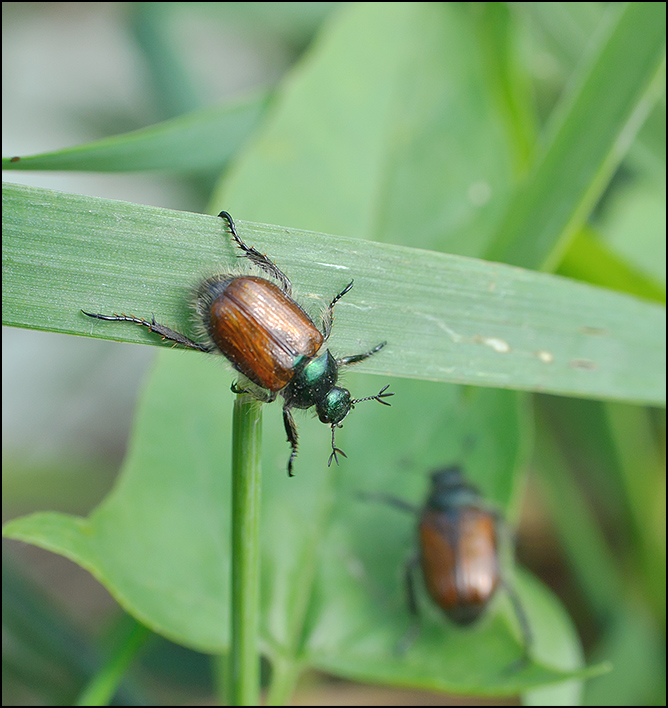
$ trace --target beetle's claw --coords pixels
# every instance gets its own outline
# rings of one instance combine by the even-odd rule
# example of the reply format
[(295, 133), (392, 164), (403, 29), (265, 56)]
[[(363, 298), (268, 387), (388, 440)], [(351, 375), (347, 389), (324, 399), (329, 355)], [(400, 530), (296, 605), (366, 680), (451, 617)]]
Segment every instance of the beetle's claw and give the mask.
[(336, 463), (338, 467), (339, 463), (337, 452), (343, 456), (347, 458), (347, 456), (340, 448), (333, 447), (332, 452), (329, 457), (328, 463), (328, 467), (330, 467), (333, 459)]

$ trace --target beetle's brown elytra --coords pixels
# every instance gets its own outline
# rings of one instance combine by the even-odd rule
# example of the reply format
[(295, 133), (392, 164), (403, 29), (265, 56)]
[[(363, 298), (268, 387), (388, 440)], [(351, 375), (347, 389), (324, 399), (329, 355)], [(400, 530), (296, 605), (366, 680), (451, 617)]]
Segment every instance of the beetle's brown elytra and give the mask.
[(427, 590), (434, 601), (453, 622), (463, 626), (474, 622), (484, 611), (500, 584), (500, 572), (498, 560), (498, 541), (495, 519), (488, 512), (472, 507), (466, 507), (456, 511), (445, 512), (427, 509), (421, 515), (418, 527), (420, 550), (420, 561)]
[(272, 392), (277, 392), (284, 388), (293, 378), (296, 362), (314, 357), (322, 345), (323, 336), (306, 313), (274, 284), (263, 278), (249, 276), (232, 279), (222, 294), (217, 297), (210, 307), (208, 331), (217, 348), (231, 361), (236, 368), (255, 384)]

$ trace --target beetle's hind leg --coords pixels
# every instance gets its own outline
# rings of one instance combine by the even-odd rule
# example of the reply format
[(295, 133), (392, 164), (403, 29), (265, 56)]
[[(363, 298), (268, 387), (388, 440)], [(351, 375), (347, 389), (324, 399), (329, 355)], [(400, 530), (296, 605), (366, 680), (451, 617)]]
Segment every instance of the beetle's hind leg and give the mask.
[(322, 313), (322, 328), (323, 340), (327, 341), (331, 333), (333, 321), (333, 309), (336, 303), (353, 288), (354, 281), (351, 281), (345, 288), (334, 297), (326, 310)]
[(214, 347), (199, 343), (178, 332), (156, 322), (153, 315), (150, 322), (145, 319), (132, 316), (120, 315), (115, 314), (110, 316), (99, 314), (91, 313), (81, 310), (82, 313), (90, 317), (106, 321), (120, 321), (131, 322), (145, 326), (152, 332), (154, 332), (163, 338), (174, 342), (183, 346), (197, 350), (206, 353), (213, 351)]
[(412, 514), (419, 514), (419, 508), (403, 500), (393, 496), (381, 493), (362, 491), (357, 491), (357, 498), (366, 502), (380, 502), (394, 507)]
[(508, 582), (505, 578), (502, 578), (502, 585), (507, 593), (518, 621), (522, 638), (522, 656), (514, 662), (508, 667), (508, 671), (512, 672), (517, 671), (523, 668), (529, 663), (530, 657), (530, 652), (533, 642), (533, 635), (526, 612), (523, 606), (515, 587)]
[(402, 654), (410, 648), (417, 638), (419, 633), (419, 611), (414, 580), (414, 574), (419, 564), (419, 560), (417, 556), (413, 556), (407, 561), (405, 569), (405, 584), (408, 608), (411, 616), (411, 624), (404, 636), (400, 639), (395, 648), (396, 654)]
[(247, 246), (243, 240), (238, 236), (234, 222), (230, 214), (225, 211), (221, 211), (218, 216), (224, 219), (228, 222), (233, 238), (240, 249), (244, 252), (244, 256), (248, 258), (258, 267), (267, 273), (278, 281), (283, 292), (290, 297), (292, 296), (292, 286), (290, 280), (269, 258), (252, 247)]

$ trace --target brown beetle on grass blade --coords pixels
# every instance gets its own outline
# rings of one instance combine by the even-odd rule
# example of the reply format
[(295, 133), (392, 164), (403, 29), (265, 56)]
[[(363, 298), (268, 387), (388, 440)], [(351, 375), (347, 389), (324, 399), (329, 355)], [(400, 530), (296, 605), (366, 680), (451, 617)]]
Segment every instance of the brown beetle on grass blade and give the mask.
[(81, 311), (87, 316), (108, 321), (127, 321), (142, 325), (166, 339), (186, 347), (207, 353), (221, 352), (256, 388), (250, 390), (233, 384), (232, 390), (237, 393), (249, 393), (263, 401), (272, 402), (279, 393), (284, 399), (283, 416), (287, 437), (292, 449), (288, 464), (288, 474), (292, 477), (292, 466), (297, 453), (298, 435), (291, 409), (315, 407), (321, 421), (332, 427), (332, 450), (328, 464), (345, 454), (335, 446), (335, 431), (356, 403), (372, 399), (389, 406), (385, 399), (394, 394), (386, 392), (388, 385), (374, 396), (353, 400), (348, 390), (336, 385), (339, 367), (360, 362), (381, 350), (387, 342), (382, 342), (367, 352), (336, 359), (329, 350), (319, 353), (331, 334), (334, 305), (354, 286), (352, 281), (334, 297), (323, 314), (320, 329), (292, 297), (292, 287), (289, 279), (272, 261), (252, 247), (248, 247), (239, 237), (232, 217), (225, 210), (218, 215), (228, 222), (233, 238), (246, 257), (278, 283), (256, 276), (217, 275), (203, 281), (195, 294), (195, 310), (209, 341), (199, 343), (152, 320), (116, 314), (109, 316)]

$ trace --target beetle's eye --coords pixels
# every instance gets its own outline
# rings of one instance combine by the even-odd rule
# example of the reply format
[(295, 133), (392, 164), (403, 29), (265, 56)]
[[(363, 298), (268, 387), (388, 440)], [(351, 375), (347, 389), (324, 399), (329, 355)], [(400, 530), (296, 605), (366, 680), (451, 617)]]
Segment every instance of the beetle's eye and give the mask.
[(351, 397), (349, 391), (343, 388), (337, 387), (333, 387), (328, 392), (324, 398), (317, 402), (316, 407), (320, 421), (326, 424), (336, 425), (342, 421), (351, 409)]

